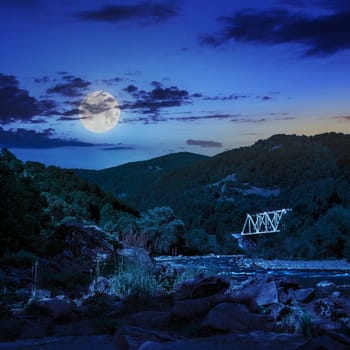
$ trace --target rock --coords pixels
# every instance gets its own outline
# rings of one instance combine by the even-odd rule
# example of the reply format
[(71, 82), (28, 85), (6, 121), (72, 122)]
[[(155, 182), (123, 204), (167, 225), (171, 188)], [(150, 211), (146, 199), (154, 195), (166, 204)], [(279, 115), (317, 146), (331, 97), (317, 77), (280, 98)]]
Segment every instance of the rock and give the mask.
[(305, 344), (296, 349), (299, 350), (314, 350), (329, 349), (344, 350), (349, 349), (350, 345), (350, 338), (342, 334), (330, 332), (329, 333), (311, 339)]
[(290, 288), (294, 289), (298, 289), (301, 287), (300, 284), (299, 280), (294, 276), (284, 276), (280, 278), (276, 281), (278, 287), (282, 287), (287, 290)]
[(156, 328), (160, 329), (166, 327), (169, 323), (171, 314), (170, 312), (160, 311), (156, 311), (150, 310), (152, 311), (143, 311), (139, 312), (129, 315), (126, 321), (129, 325), (145, 328)]
[(334, 321), (330, 320), (319, 320), (319, 321), (315, 323), (315, 325), (320, 333), (328, 333), (332, 331), (337, 332), (335, 331), (340, 331), (342, 328), (342, 324), (339, 322)]
[(336, 309), (336, 313), (338, 317), (350, 317), (350, 300), (345, 298), (334, 298), (330, 299), (332, 300)]
[(326, 319), (330, 319), (334, 317), (335, 315), (335, 306), (333, 301), (329, 299), (325, 298), (326, 299), (317, 299), (309, 303), (305, 306), (306, 310), (312, 315), (320, 317)]
[(113, 341), (114, 345), (116, 345), (118, 349), (123, 350), (134, 350), (139, 349), (140, 346), (146, 342), (151, 341), (160, 342), (167, 342), (176, 340), (172, 335), (162, 332), (147, 330), (142, 328), (131, 326), (123, 326), (117, 330), (113, 337)]
[(141, 345), (138, 349), (139, 350), (161, 350), (162, 348), (161, 344), (157, 342), (151, 341), (147, 341)]
[(186, 281), (178, 285), (175, 290), (175, 299), (180, 300), (188, 299), (193, 298), (201, 298), (213, 295), (226, 290), (230, 285), (228, 281), (218, 276), (211, 276), (206, 278), (200, 277), (202, 278), (194, 278)]
[(0, 319), (3, 318), (9, 317), (11, 314), (11, 312), (9, 308), (4, 302), (0, 301)]
[(231, 297), (220, 294), (216, 294), (218, 295), (209, 296), (205, 298), (192, 299), (182, 300), (175, 300), (175, 302), (172, 311), (173, 316), (180, 319), (191, 319), (197, 317), (206, 313), (214, 306), (221, 303), (233, 300)]
[(256, 301), (259, 306), (263, 306), (270, 305), (276, 303), (278, 303), (278, 295), (276, 285), (274, 281), (266, 283), (265, 283), (258, 285), (256, 290), (257, 292), (256, 297)]
[(72, 315), (75, 309), (75, 306), (73, 302), (68, 300), (64, 300), (59, 298), (43, 298), (45, 299), (37, 300), (36, 303), (40, 308), (42, 308), (44, 315), (46, 309), (46, 314), (51, 316), (54, 320), (67, 319), (71, 318)]
[(230, 333), (222, 335), (217, 335), (209, 337), (197, 338), (182, 339), (170, 342), (164, 342), (160, 343), (155, 341), (147, 341), (148, 344), (144, 343), (147, 348), (139, 347), (140, 350), (187, 350), (230, 350), (234, 349), (245, 350), (250, 350), (254, 349), (259, 350), (295, 350), (307, 342), (307, 339), (301, 336), (289, 334), (281, 334), (269, 332), (255, 331), (256, 332), (244, 333), (245, 334)]
[(268, 315), (274, 319), (274, 321), (278, 321), (282, 319), (283, 317), (289, 313), (290, 309), (285, 305), (281, 303), (278, 303), (270, 305), (267, 311)]
[(102, 276), (100, 276), (93, 280), (89, 287), (89, 291), (91, 295), (98, 294), (111, 294), (112, 292), (111, 287), (112, 289), (112, 286), (111, 281), (106, 278)]
[(263, 315), (251, 314), (246, 305), (235, 303), (222, 303), (217, 305), (212, 309), (210, 311), (202, 323), (201, 329), (205, 330), (227, 332), (246, 332), (254, 330), (271, 330), (272, 326), (271, 319)]
[(24, 339), (29, 338), (42, 338), (46, 337), (48, 332), (47, 332), (52, 323), (52, 320), (46, 320), (39, 322), (37, 321), (39, 320), (25, 320), (23, 326), (22, 324), (20, 338)]
[(293, 296), (294, 296), (296, 301), (299, 302), (305, 303), (309, 302), (313, 300), (315, 296), (315, 289), (313, 288), (307, 288), (305, 289), (299, 289), (292, 292)]
[(61, 260), (65, 262), (73, 260), (79, 257), (81, 258), (91, 265), (96, 262), (96, 258), (99, 254), (100, 257), (105, 256), (107, 258), (113, 254), (113, 246), (106, 240), (104, 231), (95, 225), (85, 225), (79, 222), (72, 222), (74, 221), (61, 224), (51, 238), (51, 240), (57, 244), (55, 244), (52, 252), (55, 256), (56, 262)]
[(148, 253), (145, 249), (136, 247), (125, 247), (122, 249), (118, 250), (118, 255), (124, 257), (127, 261), (136, 265), (148, 266), (152, 266), (152, 261)]
[(277, 289), (274, 281), (268, 282), (263, 281), (259, 281), (256, 285), (250, 285), (232, 294), (232, 297), (238, 302), (242, 302), (239, 300), (246, 301), (250, 300), (255, 300), (258, 306), (266, 306), (277, 303), (279, 302)]
[(341, 292), (339, 291), (334, 291), (331, 295), (331, 297), (338, 298), (341, 296)]
[(329, 296), (336, 290), (336, 286), (333, 282), (327, 281), (321, 281), (317, 284), (316, 289), (316, 296), (319, 298), (324, 298)]
[(279, 302), (286, 305), (290, 305), (292, 303), (293, 299), (293, 289), (289, 288), (291, 289), (286, 290), (283, 288), (278, 288), (278, 296)]
[(106, 294), (96, 294), (82, 300), (82, 304), (77, 310), (80, 314), (82, 318), (90, 318), (97, 317), (101, 315), (108, 315), (109, 317), (122, 314), (126, 311), (126, 307), (124, 303), (119, 300), (119, 298)]

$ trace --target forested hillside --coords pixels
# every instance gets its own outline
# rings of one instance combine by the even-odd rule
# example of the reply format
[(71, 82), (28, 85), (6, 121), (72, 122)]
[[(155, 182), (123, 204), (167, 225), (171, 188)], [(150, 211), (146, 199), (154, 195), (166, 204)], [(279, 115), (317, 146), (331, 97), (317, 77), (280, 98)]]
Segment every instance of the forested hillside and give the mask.
[(125, 217), (133, 217), (138, 216), (138, 212), (117, 200), (113, 195), (106, 193), (97, 186), (89, 183), (79, 177), (71, 171), (52, 166), (46, 167), (42, 163), (32, 162), (24, 163), (16, 158), (9, 150), (3, 149), (0, 154), (0, 257), (22, 250), (41, 255), (45, 255), (46, 244), (50, 241), (50, 235), (60, 223), (70, 220), (84, 221), (88, 223), (100, 224), (102, 226), (115, 223)]
[[(315, 257), (348, 256), (350, 232), (350, 135), (329, 133), (309, 137), (290, 135), (276, 135), (266, 140), (260, 140), (252, 146), (231, 150), (210, 158), (202, 159), (185, 167), (177, 168), (170, 172), (155, 174), (160, 158), (152, 159), (152, 168), (145, 168), (142, 162), (127, 164), (130, 174), (126, 168), (117, 167), (113, 170), (118, 177), (110, 175), (108, 182), (100, 183), (103, 188), (117, 195), (123, 194), (123, 200), (141, 211), (158, 206), (170, 206), (184, 222), (188, 231), (192, 231), (192, 237), (215, 237), (217, 242), (232, 252), (234, 244), (229, 233), (240, 231), (247, 212), (253, 213), (287, 207), (294, 209), (284, 221), (283, 232), (277, 236), (257, 239), (257, 247), (256, 254), (272, 257)], [(85, 175), (92, 182), (98, 182), (100, 171)], [(118, 184), (126, 182), (125, 191)], [(85, 177), (84, 170), (78, 173)], [(125, 175), (121, 175), (121, 169), (125, 170)], [(142, 164), (143, 169), (138, 172)]]
[(146, 161), (142, 161), (129, 163), (120, 166), (99, 170), (92, 170), (76, 169), (75, 172), (80, 176), (91, 182), (96, 184), (119, 197), (131, 197), (136, 193), (142, 192), (146, 186), (149, 186), (160, 178), (168, 176), (174, 171), (178, 171), (191, 165), (209, 158), (210, 157), (186, 152), (171, 154)]

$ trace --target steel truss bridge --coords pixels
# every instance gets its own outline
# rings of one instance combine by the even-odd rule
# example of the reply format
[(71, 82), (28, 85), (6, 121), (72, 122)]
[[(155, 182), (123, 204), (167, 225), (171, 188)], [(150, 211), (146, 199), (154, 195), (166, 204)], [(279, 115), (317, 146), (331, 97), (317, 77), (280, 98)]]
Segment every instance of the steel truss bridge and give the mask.
[(269, 211), (253, 214), (247, 214), (242, 230), (240, 234), (241, 236), (254, 235), (260, 234), (275, 233), (280, 232), (278, 227), (283, 216), (292, 210), (287, 208), (273, 211)]

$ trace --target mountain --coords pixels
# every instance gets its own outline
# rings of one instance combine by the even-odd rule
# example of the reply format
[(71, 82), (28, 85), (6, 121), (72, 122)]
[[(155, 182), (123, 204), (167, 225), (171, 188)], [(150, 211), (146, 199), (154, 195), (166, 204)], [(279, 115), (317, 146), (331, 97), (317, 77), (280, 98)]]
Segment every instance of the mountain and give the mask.
[[(173, 157), (177, 159), (189, 154), (170, 155), (144, 162), (132, 163), (118, 167), (95, 172), (80, 170), (78, 174), (118, 196), (122, 195), (124, 201), (142, 211), (158, 206), (170, 206), (185, 223), (188, 229), (202, 229), (211, 235), (215, 235), (218, 241), (224, 243), (230, 232), (240, 232), (247, 212), (251, 213), (282, 208), (292, 208), (293, 211), (285, 221), (286, 238), (299, 235), (293, 242), (306, 240), (306, 244), (298, 246), (298, 251), (288, 252), (292, 255), (317, 256), (343, 256), (347, 239), (346, 224), (349, 228), (350, 188), (350, 135), (335, 133), (328, 133), (314, 136), (275, 135), (265, 140), (259, 140), (253, 145), (224, 152), (213, 157), (194, 157), (192, 162), (179, 162), (181, 166), (174, 165), (171, 170), (163, 169), (159, 159), (170, 165)], [(328, 252), (318, 249), (319, 242), (327, 236), (326, 228), (333, 231), (332, 246)], [(258, 241), (266, 242), (265, 238)], [(228, 239), (228, 245), (233, 243)]]
[(134, 209), (102, 190), (98, 186), (90, 184), (76, 175), (73, 171), (52, 166), (47, 167), (41, 163), (28, 161), (24, 163), (18, 159), (7, 149), (3, 149), (0, 153), (0, 257), (22, 250), (33, 252), (40, 255), (46, 255), (50, 237), (59, 225), (68, 220), (82, 221), (103, 226), (124, 217), (136, 217), (140, 214)]
[(100, 170), (94, 170), (74, 169), (76, 174), (85, 179), (100, 186), (109, 192), (120, 198), (132, 198), (134, 194), (142, 192), (145, 186), (149, 186), (161, 178), (169, 176), (175, 171), (180, 171), (185, 168), (209, 158), (209, 157), (202, 155), (185, 152), (181, 152), (160, 157), (145, 161), (141, 161), (129, 163), (123, 165)]

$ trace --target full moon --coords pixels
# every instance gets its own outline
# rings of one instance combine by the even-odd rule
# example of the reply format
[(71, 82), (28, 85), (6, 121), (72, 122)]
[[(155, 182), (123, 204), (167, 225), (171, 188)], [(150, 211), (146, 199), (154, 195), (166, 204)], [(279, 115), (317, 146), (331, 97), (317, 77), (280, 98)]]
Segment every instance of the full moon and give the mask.
[(110, 94), (106, 92), (100, 91), (96, 91), (87, 95), (82, 101), (80, 105), (79, 110), (80, 121), (85, 128), (90, 131), (97, 133), (103, 133), (108, 131), (114, 128), (118, 122), (120, 117), (120, 110), (119, 105), (115, 98)]

